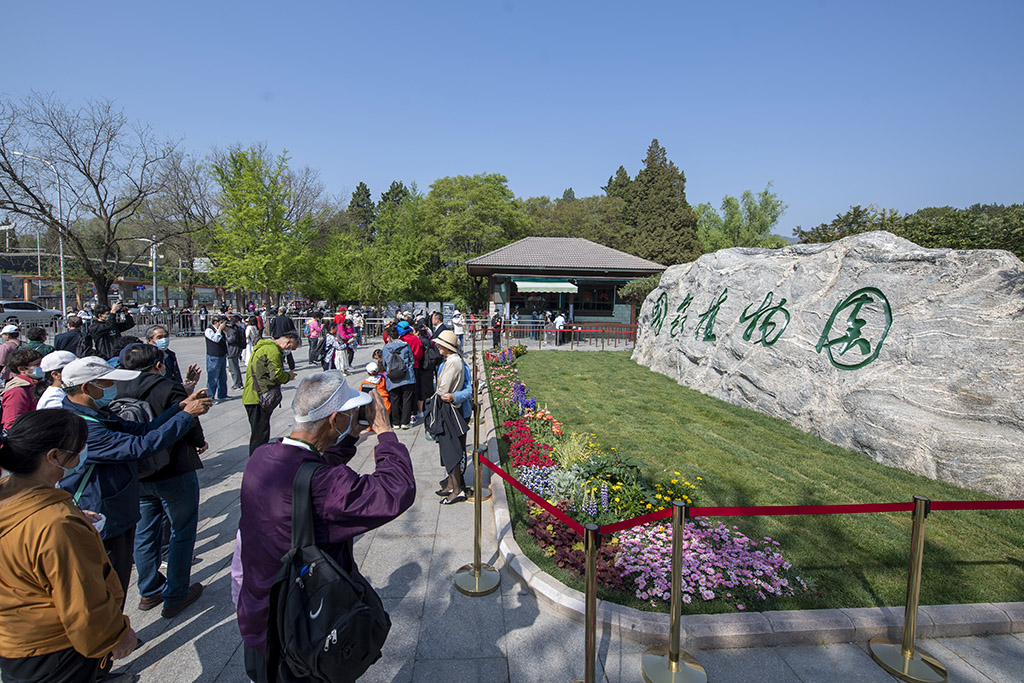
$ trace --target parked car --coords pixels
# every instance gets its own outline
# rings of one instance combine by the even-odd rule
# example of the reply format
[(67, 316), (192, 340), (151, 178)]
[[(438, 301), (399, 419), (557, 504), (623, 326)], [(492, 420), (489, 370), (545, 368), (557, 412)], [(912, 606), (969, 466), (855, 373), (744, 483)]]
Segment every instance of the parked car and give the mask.
[(63, 318), (62, 314), (59, 310), (45, 308), (34, 302), (18, 300), (0, 300), (0, 319), (5, 324), (16, 324), (24, 326), (47, 326), (59, 321)]

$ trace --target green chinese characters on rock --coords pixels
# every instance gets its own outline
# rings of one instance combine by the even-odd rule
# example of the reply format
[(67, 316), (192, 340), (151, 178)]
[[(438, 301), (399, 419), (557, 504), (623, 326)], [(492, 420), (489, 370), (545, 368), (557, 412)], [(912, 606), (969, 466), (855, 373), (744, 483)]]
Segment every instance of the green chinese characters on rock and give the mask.
[[(875, 287), (866, 287), (857, 290), (835, 306), (822, 332), (816, 347), (819, 354), (824, 348), (833, 367), (845, 370), (854, 370), (866, 366), (877, 358), (892, 323), (892, 314), (890, 305), (885, 295)], [(841, 313), (846, 315), (845, 333), (831, 338), (833, 325)], [(873, 336), (873, 341), (865, 333), (865, 327)], [(850, 351), (850, 357), (845, 356)]]
[(656, 336), (660, 334), (664, 322), (667, 316), (668, 310), (668, 297), (667, 293), (663, 291), (656, 301), (653, 312), (650, 326)]
[[(752, 304), (745, 308), (739, 319), (741, 323), (750, 321), (742, 337), (746, 341), (750, 341), (755, 330), (759, 327), (761, 332), (760, 339), (756, 342), (766, 347), (772, 346), (784, 332), (790, 321), (790, 314), (784, 307), (787, 300), (783, 297), (776, 305), (772, 306), (774, 292), (770, 291), (765, 297), (757, 310), (751, 313)], [(779, 321), (773, 320), (777, 315), (781, 317)]]
[(678, 334), (682, 333), (683, 327), (687, 318), (686, 312), (692, 300), (692, 296), (687, 294), (682, 303), (677, 306), (676, 311), (677, 315), (672, 321), (670, 332), (670, 338), (675, 338)]
[(718, 297), (709, 307), (708, 309), (699, 315), (699, 321), (695, 330), (695, 339), (707, 342), (713, 342), (717, 340), (713, 330), (717, 315), (721, 306), (728, 299), (728, 290), (726, 287)]

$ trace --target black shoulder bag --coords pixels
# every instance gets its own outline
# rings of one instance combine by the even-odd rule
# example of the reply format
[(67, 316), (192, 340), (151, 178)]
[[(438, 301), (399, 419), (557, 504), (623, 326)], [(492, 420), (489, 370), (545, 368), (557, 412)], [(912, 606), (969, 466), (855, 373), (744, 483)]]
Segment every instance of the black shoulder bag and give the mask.
[(357, 679), (378, 659), (392, 624), (379, 596), (354, 565), (352, 572), (347, 572), (332, 558), (315, 546), (311, 480), (322, 463), (306, 462), (300, 468), (293, 481), (292, 548), (282, 559), (283, 565), (270, 591), (267, 640), (267, 681), (277, 683), (279, 666), (284, 662), (296, 677), (334, 683), (346, 683)]

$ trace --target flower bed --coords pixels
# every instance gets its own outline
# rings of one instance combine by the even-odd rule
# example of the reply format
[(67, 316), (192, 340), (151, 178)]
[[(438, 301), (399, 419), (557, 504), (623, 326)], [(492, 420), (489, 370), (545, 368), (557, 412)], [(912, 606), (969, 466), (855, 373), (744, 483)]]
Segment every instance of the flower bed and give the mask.
[[(681, 471), (649, 472), (644, 465), (598, 443), (595, 434), (566, 433), (562, 425), (548, 410), (538, 407), (537, 401), (519, 377), (514, 361), (527, 352), (523, 346), (485, 354), (491, 397), (500, 437), (508, 442), (506, 464), (521, 483), (579, 521), (608, 524), (666, 508), (676, 499), (692, 504), (701, 478), (690, 481)], [(776, 596), (792, 595), (806, 586), (769, 537), (755, 542), (735, 528), (704, 520), (687, 523), (684, 534), (683, 602), (718, 600), (740, 611)], [(663, 522), (635, 527), (603, 539), (598, 564), (598, 583), (605, 588), (629, 588), (637, 598), (657, 607), (670, 598), (671, 528)], [(561, 568), (581, 575), (583, 571), (583, 546), (581, 537), (538, 506), (529, 506), (526, 530), (543, 553)]]

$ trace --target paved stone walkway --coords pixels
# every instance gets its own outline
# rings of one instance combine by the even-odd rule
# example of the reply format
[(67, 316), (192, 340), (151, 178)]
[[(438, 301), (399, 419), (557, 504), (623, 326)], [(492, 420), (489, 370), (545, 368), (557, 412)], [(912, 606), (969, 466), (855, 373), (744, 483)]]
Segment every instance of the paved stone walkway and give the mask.
[[(502, 589), (487, 597), (469, 598), (456, 591), (451, 580), (455, 569), (472, 561), (472, 504), (441, 507), (433, 492), (442, 474), (436, 445), (424, 439), (422, 428), (397, 432), (412, 453), (418, 488), (416, 503), (396, 521), (361, 538), (356, 544), (356, 558), (362, 570), (380, 592), (394, 624), (382, 658), (362, 679), (368, 681), (569, 681), (583, 678), (583, 626), (549, 611), (508, 569), (502, 569)], [(239, 487), (247, 457), (248, 425), (238, 391), (235, 399), (217, 406), (202, 420), (210, 446), (200, 476), (202, 495), (193, 579), (206, 585), (205, 593), (196, 604), (172, 620), (161, 619), (159, 609), (139, 613), (133, 575), (126, 611), (146, 644), (117, 667), (145, 683), (179, 683), (188, 682), (245, 683), (242, 650), (230, 595), (230, 564), (239, 514)], [(710, 681), (776, 681), (780, 682), (893, 681), (870, 660), (863, 643), (838, 645), (761, 648), (693, 652), (708, 672)], [(949, 667), (951, 681), (1024, 681), (1024, 639), (1020, 635), (928, 640), (921, 643)], [(620, 641), (599, 630), (600, 679), (607, 681), (639, 681), (642, 646)], [(202, 338), (174, 338), (171, 343), (183, 366), (196, 361), (204, 368)], [(285, 388), (283, 405), (274, 415), (271, 434), (276, 438), (290, 431), (294, 382)], [(484, 503), (484, 561), (497, 562), (495, 531), (488, 503)], [(361, 448), (352, 465), (360, 471), (372, 470), (372, 436)], [(295, 353), (301, 375), (312, 372), (303, 349)], [(357, 366), (368, 362), (371, 346), (356, 352)], [(362, 375), (351, 375), (352, 384), (358, 383)]]

